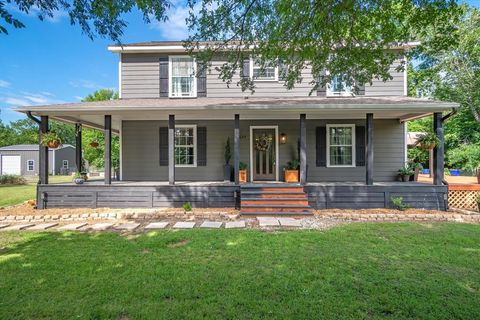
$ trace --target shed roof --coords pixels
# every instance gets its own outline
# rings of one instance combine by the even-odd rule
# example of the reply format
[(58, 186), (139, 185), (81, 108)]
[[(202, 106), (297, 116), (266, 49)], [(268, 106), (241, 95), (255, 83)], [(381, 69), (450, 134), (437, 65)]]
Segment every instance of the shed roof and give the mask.
[[(37, 144), (19, 144), (17, 145), (12, 145), (8, 146), (0, 147), (0, 151), (38, 151), (39, 149), (39, 145)], [(68, 147), (75, 148), (75, 147), (69, 144), (63, 144), (63, 145), (56, 149), (56, 150), (61, 149)]]

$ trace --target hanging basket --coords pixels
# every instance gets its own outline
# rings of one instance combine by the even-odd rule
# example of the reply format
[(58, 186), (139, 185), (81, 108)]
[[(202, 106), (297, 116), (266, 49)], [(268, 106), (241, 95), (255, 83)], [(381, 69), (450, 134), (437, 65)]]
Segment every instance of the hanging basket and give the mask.
[(59, 140), (54, 140), (47, 142), (47, 144), (48, 148), (55, 149), (59, 147), (61, 143), (60, 142)]
[(261, 151), (267, 151), (270, 147), (272, 139), (272, 138), (267, 136), (263, 136), (258, 138), (255, 140), (255, 146), (256, 150)]
[(96, 148), (100, 145), (99, 144), (97, 141), (92, 141), (90, 144), (91, 147)]

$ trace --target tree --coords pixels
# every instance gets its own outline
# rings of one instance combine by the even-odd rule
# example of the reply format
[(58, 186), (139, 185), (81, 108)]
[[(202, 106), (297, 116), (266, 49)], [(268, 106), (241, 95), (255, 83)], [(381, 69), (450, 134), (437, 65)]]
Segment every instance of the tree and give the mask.
[[(222, 53), (227, 57), (227, 62), (218, 68), (221, 77), (227, 84), (231, 84), (235, 76), (241, 75), (237, 83), (244, 90), (255, 90), (254, 82), (242, 73), (245, 59), (253, 55), (262, 68), (278, 66), (287, 87), (292, 88), (297, 83), (303, 81), (302, 70), (309, 67), (313, 75), (313, 91), (331, 81), (334, 75), (343, 75), (348, 85), (360, 85), (371, 82), (375, 78), (386, 80), (392, 79), (389, 70), (392, 63), (401, 56), (397, 46), (422, 37), (433, 29), (438, 30), (431, 42), (438, 43), (449, 41), (450, 30), (445, 28), (444, 20), (453, 21), (460, 18), (459, 8), (455, 1), (443, 1), (350, 0), (344, 1), (328, 0), (324, 1), (284, 0), (190, 0), (190, 15), (188, 22), (192, 34), (186, 42), (186, 46), (191, 54), (195, 55), (200, 66), (199, 73), (211, 66), (211, 62), (215, 55)], [(203, 50), (196, 52), (200, 45), (205, 45), (200, 41), (208, 41)], [(405, 65), (400, 65), (398, 69), (403, 69)]]
[[(104, 168), (104, 137), (103, 132), (96, 130), (85, 128), (82, 132), (82, 146), (84, 159), (87, 160), (90, 165), (99, 168)], [(102, 89), (94, 92), (83, 99), (84, 102), (99, 101), (118, 99), (118, 93), (108, 89)], [(115, 170), (119, 168), (119, 153), (120, 145), (118, 136), (112, 136), (112, 166)], [(99, 143), (97, 147), (92, 147), (93, 142)]]
[(8, 34), (7, 27), (24, 28), (25, 26), (22, 22), (12, 14), (12, 12), (35, 13), (41, 21), (59, 12), (64, 12), (68, 14), (72, 25), (79, 25), (81, 29), (88, 37), (92, 39), (97, 36), (108, 38), (114, 41), (119, 42), (127, 23), (121, 16), (137, 8), (143, 15), (143, 20), (148, 24), (153, 18), (159, 21), (163, 21), (167, 20), (166, 11), (171, 5), (171, 2), (166, 0), (37, 0), (33, 1), (29, 0), (0, 0), (0, 34)]

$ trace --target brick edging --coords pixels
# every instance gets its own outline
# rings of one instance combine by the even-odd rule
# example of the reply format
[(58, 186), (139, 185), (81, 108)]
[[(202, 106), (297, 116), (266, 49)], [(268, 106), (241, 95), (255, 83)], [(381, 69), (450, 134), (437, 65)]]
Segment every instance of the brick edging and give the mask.
[(316, 214), (317, 217), (322, 217), (348, 221), (383, 221), (387, 222), (404, 221), (441, 221), (473, 223), (480, 223), (480, 214), (466, 214), (450, 213), (428, 214), (406, 214), (402, 213), (388, 214), (384, 214), (352, 213), (323, 213)]

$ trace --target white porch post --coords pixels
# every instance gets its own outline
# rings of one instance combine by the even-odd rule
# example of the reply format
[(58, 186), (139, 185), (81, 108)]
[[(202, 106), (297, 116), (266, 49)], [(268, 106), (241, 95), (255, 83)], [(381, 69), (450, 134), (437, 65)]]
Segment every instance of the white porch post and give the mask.
[(300, 160), (300, 182), (303, 186), (306, 183), (307, 179), (307, 167), (306, 146), (306, 114), (300, 114), (300, 156), (299, 154)]

